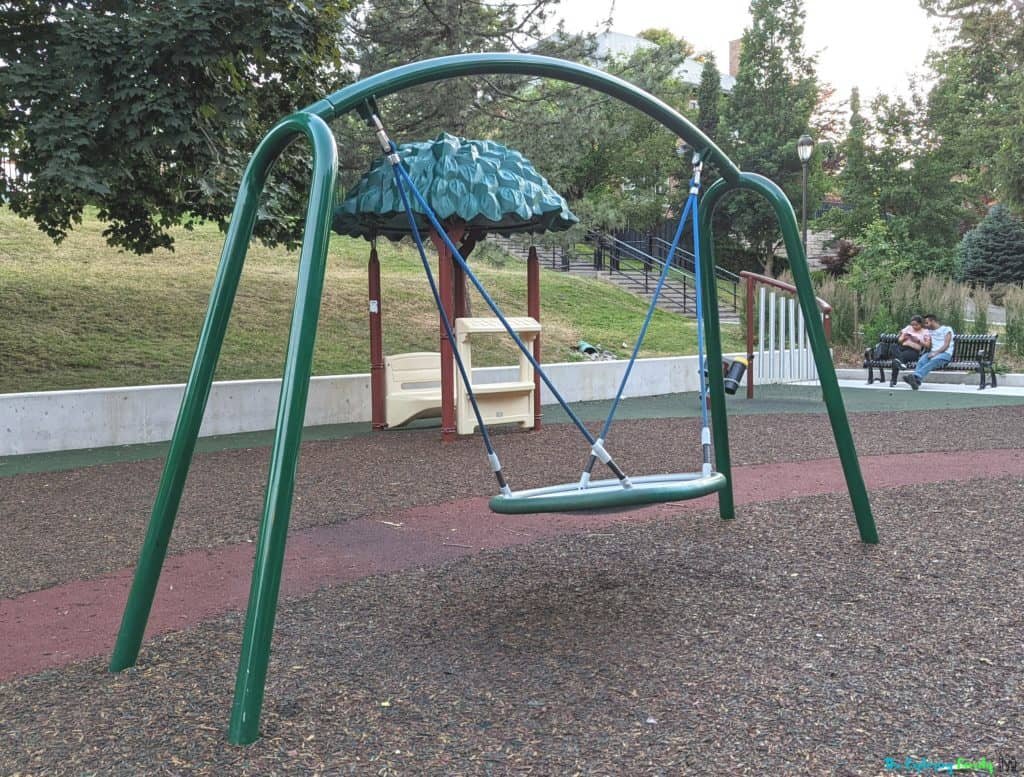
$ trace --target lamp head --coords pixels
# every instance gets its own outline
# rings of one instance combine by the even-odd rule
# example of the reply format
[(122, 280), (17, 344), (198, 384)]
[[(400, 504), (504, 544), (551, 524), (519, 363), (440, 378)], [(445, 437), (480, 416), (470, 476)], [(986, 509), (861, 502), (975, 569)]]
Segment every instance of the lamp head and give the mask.
[(807, 163), (812, 155), (814, 147), (814, 142), (810, 135), (805, 133), (798, 139), (797, 148), (798, 157), (802, 163)]

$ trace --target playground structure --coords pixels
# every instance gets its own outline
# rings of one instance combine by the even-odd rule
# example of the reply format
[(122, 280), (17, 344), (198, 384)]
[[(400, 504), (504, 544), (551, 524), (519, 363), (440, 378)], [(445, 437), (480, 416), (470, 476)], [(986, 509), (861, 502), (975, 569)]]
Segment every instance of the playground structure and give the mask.
[[(376, 99), (415, 85), (462, 76), (499, 73), (552, 78), (583, 85), (623, 101), (664, 125), (695, 150), (696, 183), (702, 163), (712, 164), (721, 176), (697, 203), (698, 186), (693, 182), (677, 238), (690, 211), (693, 221), (700, 293), (705, 300), (717, 300), (710, 224), (713, 209), (725, 194), (740, 189), (757, 192), (769, 201), (779, 222), (795, 278), (795, 286), (862, 542), (878, 542), (874, 521), (811, 284), (792, 207), (779, 187), (764, 177), (740, 171), (708, 138), (669, 106), (625, 81), (582, 65), (539, 56), (507, 54), (481, 54), (446, 57), (408, 65), (364, 79), (280, 121), (257, 148), (244, 175), (175, 430), (110, 667), (113, 672), (133, 665), (137, 658), (184, 485), (255, 219), (259, 196), (273, 161), (293, 139), (303, 134), (313, 147), (313, 170), (278, 415), (229, 731), (230, 742), (246, 745), (257, 737), (312, 360), (337, 172), (337, 149), (327, 122), (355, 109), (375, 125), (383, 149), (390, 152), (395, 176), (417, 195), (377, 117)], [(711, 465), (711, 429), (705, 416), (701, 442), (705, 461), (702, 472), (627, 478), (604, 446), (611, 415), (600, 438), (593, 438), (581, 423), (577, 423), (590, 445), (590, 457), (580, 483), (514, 492), (507, 488), (480, 415), (477, 419), (502, 493), (492, 501), (492, 509), (508, 513), (632, 505), (692, 498), (717, 492), (721, 518), (735, 517), (722, 371), (709, 369), (710, 414), (713, 418), (714, 470)], [(717, 307), (698, 303), (700, 332), (707, 333), (707, 364), (722, 363)], [(534, 369), (557, 396), (557, 391), (514, 330), (507, 328)], [(598, 459), (613, 471), (615, 480), (589, 482), (590, 471)], [(422, 242), (412, 226), (439, 309), (444, 310), (422, 251)], [(437, 235), (458, 262), (458, 249), (442, 227)], [(467, 391), (471, 385), (462, 362), (455, 357)], [(449, 316), (441, 315), (450, 341), (453, 337)]]
[[(411, 352), (390, 355), (384, 358), (384, 398), (383, 404), (385, 416), (384, 427), (374, 424), (374, 428), (395, 429), (415, 419), (443, 416), (445, 400), (442, 388), (441, 352)], [(516, 422), (521, 428), (532, 429), (540, 426), (540, 406), (539, 377), (530, 362), (521, 356), (516, 368), (517, 376), (515, 380), (472, 384), (472, 392), (477, 400), (483, 422), (487, 425)], [(497, 318), (462, 317), (455, 320), (456, 348), (468, 374), (472, 376), (472, 340), (474, 335), (505, 334)], [(478, 427), (467, 388), (463, 382), (457, 382), (455, 396), (448, 400), (454, 403), (457, 434), (470, 435)], [(532, 316), (507, 319), (513, 328), (532, 349), (538, 343), (541, 325)]]
[[(481, 417), (484, 425), (499, 423), (516, 423), (522, 428), (535, 428), (535, 407), (539, 405), (539, 377), (530, 361), (521, 352), (515, 380), (481, 384), (474, 382), (471, 386), (458, 382), (456, 396), (457, 428), (458, 434), (472, 434), (477, 427), (476, 415), (472, 412), (471, 391), (477, 398)], [(474, 336), (504, 334), (505, 330), (497, 318), (467, 318), (456, 319), (456, 348), (468, 374), (472, 376), (472, 343)], [(535, 354), (534, 345), (540, 335), (541, 326), (535, 319), (528, 317), (507, 319), (513, 330)]]
[[(470, 316), (466, 282), (471, 274), (466, 261), (478, 243), (489, 235), (533, 234), (565, 230), (579, 222), (565, 201), (520, 153), (492, 140), (469, 140), (442, 133), (435, 140), (382, 147), (386, 155), (377, 158), (334, 211), (333, 228), (338, 233), (371, 241), (370, 261), (368, 265), (372, 425), (374, 429), (393, 428), (408, 408), (422, 415), (440, 415), (443, 442), (472, 431), (471, 414), (498, 424), (507, 416), (518, 416), (520, 424), (540, 428), (540, 379), (521, 363), (518, 384), (533, 378), (533, 387), (489, 386), (476, 393), (472, 386), (472, 368), (466, 371), (463, 383), (455, 382), (455, 370), (465, 355), (457, 353), (453, 325)], [(438, 256), (437, 280), (435, 285), (425, 253), (422, 257), (439, 312), (439, 348), (436, 379), (423, 372), (409, 394), (383, 375), (383, 301), (376, 243), (379, 237), (395, 240), (412, 237), (423, 251), (421, 234), (428, 234)], [(532, 362), (541, 363), (539, 324), (540, 314), (539, 265), (535, 247), (531, 245), (527, 262), (527, 313), (531, 320)], [(417, 197), (411, 198), (399, 176), (392, 174), (392, 160), (398, 160)], [(530, 394), (536, 397), (532, 424), (522, 424)], [(487, 396), (485, 412), (476, 407), (476, 395)], [(438, 384), (439, 391), (427, 391), (422, 382)], [(400, 412), (388, 411), (388, 402), (398, 405)], [(469, 350), (468, 335), (459, 340)], [(421, 358), (417, 367), (422, 370), (427, 363)]]

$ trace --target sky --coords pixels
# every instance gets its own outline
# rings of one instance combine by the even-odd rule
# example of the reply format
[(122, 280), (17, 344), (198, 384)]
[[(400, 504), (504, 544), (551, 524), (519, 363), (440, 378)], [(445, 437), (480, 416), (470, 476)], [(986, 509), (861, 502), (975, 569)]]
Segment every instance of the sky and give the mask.
[[(846, 100), (853, 86), (859, 86), (862, 100), (866, 100), (880, 92), (892, 95), (909, 95), (909, 78), (912, 73), (925, 74), (924, 60), (929, 48), (937, 45), (931, 22), (916, 0), (805, 0), (806, 17), (804, 40), (807, 51), (818, 55), (817, 76), (836, 87), (838, 99)], [(723, 73), (728, 67), (728, 42), (740, 37), (749, 23), (749, 0), (616, 0), (611, 30), (632, 35), (650, 27), (666, 27), (674, 34), (691, 42), (698, 51), (712, 50)], [(558, 11), (570, 32), (598, 32), (601, 19), (607, 18), (614, 0), (562, 0)]]

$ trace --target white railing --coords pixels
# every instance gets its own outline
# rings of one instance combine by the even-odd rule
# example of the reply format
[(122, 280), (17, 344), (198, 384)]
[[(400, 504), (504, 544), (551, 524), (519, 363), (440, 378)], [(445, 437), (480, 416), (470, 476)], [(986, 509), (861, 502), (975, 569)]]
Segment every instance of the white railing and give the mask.
[[(740, 274), (746, 283), (746, 321), (748, 366), (747, 397), (753, 399), (754, 383), (784, 383), (817, 380), (817, 372), (803, 315), (796, 297), (796, 287), (773, 278), (744, 271)], [(818, 307), (821, 314), (827, 339), (831, 334), (831, 305), (818, 298)]]

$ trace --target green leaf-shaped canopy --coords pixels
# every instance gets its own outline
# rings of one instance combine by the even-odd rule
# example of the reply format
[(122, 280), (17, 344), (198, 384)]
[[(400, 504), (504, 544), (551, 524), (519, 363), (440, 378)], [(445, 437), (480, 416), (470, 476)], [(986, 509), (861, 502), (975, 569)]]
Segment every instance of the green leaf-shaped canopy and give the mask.
[[(454, 217), (484, 231), (502, 234), (566, 230), (579, 221), (565, 201), (520, 153), (493, 141), (469, 140), (443, 133), (433, 141), (403, 144), (397, 149), (405, 169), (440, 221)], [(380, 156), (334, 211), (333, 229), (340, 234), (371, 239), (379, 236), (397, 241), (411, 232), (390, 162)], [(411, 193), (409, 197), (422, 235), (426, 236), (432, 227)]]

